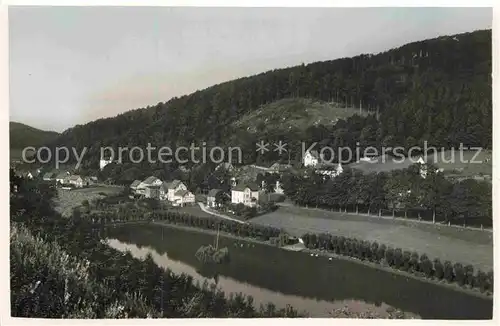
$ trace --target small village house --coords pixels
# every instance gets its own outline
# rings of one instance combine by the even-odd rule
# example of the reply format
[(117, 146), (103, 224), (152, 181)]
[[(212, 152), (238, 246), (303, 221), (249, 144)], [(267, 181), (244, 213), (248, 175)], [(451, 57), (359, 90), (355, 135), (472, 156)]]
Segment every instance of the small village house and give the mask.
[(214, 208), (222, 206), (221, 205), (220, 201), (225, 195), (227, 198), (227, 194), (225, 193), (220, 189), (214, 189), (210, 190), (207, 196), (207, 206), (211, 208)]
[(167, 184), (167, 188), (166, 199), (172, 202), (174, 202), (176, 197), (176, 193), (182, 190), (182, 191), (186, 191), (188, 190), (186, 186), (182, 181), (178, 180), (173, 180), (173, 181)]
[(68, 179), (70, 175), (70, 173), (66, 171), (67, 172), (62, 172), (57, 175), (56, 178), (56, 183), (61, 184), (66, 184), (68, 183)]
[(159, 195), (161, 184), (162, 186), (162, 181), (158, 178), (154, 176), (150, 176), (143, 181), (135, 188), (136, 190), (136, 194), (143, 195), (147, 198), (158, 198), (159, 200)]
[(246, 206), (252, 207), (257, 206), (260, 197), (264, 197), (263, 192), (259, 191), (259, 187), (251, 182), (247, 184), (243, 183), (231, 189), (231, 203), (236, 204), (242, 203)]
[(303, 159), (303, 165), (306, 167), (314, 167), (318, 165), (319, 163), (320, 157), (317, 151), (316, 150), (312, 150), (310, 151), (306, 151), (306, 152)]
[(279, 180), (278, 181), (277, 179), (276, 184), (274, 188), (274, 192), (278, 194), (284, 194), (284, 191)]
[(160, 189), (161, 185), (154, 184), (150, 184), (145, 187), (144, 194), (145, 198), (150, 198), (159, 199), (160, 195)]
[(111, 163), (112, 163), (112, 160), (110, 159), (101, 159), (99, 165), (100, 170), (102, 171), (104, 168), (106, 166)]
[(179, 190), (174, 193), (174, 194), (172, 202), (173, 206), (178, 206), (182, 207), (187, 205), (191, 205), (195, 203), (195, 198), (194, 194), (187, 190)]
[(138, 187), (141, 183), (141, 181), (139, 180), (134, 180), (130, 186), (130, 189), (132, 193), (136, 194), (137, 192)]
[(78, 188), (80, 188), (84, 186), (84, 181), (82, 177), (78, 175), (72, 175), (68, 177), (67, 176), (67, 181), (66, 183), (70, 184)]

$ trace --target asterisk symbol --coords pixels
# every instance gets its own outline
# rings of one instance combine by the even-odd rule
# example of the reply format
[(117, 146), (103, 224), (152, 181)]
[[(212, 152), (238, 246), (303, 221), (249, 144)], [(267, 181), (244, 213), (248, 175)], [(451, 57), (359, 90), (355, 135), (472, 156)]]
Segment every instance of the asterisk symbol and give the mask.
[(261, 153), (259, 154), (264, 154), (266, 152), (270, 150), (267, 148), (269, 145), (269, 143), (265, 143), (265, 142), (261, 140), (259, 143), (256, 143), (257, 149), (256, 151)]
[(279, 144), (274, 144), (275, 148), (274, 151), (278, 151), (281, 156), (282, 152), (287, 152), (286, 148), (284, 148), (288, 145), (285, 143), (284, 144), (281, 140), (277, 143)]

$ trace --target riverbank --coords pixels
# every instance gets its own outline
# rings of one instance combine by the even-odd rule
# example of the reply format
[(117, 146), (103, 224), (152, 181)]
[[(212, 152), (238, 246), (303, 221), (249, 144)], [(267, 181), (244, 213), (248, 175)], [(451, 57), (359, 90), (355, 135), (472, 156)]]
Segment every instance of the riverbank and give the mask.
[[(426, 278), (400, 270), (394, 269), (388, 266), (384, 266), (372, 262), (360, 260), (355, 258), (339, 255), (322, 250), (314, 249), (304, 249), (303, 254), (317, 254), (319, 259), (319, 257), (336, 259), (348, 261), (363, 265), (374, 269), (387, 272), (431, 284), (447, 288), (452, 290), (471, 295), (484, 299), (492, 299), (492, 295), (488, 295), (477, 290), (461, 287), (455, 283), (448, 283), (445, 281), (438, 281)], [(155, 221), (143, 223), (150, 223), (155, 225), (178, 229), (186, 231), (212, 235), (216, 235), (217, 231), (185, 226), (183, 225), (172, 224), (162, 221)], [(221, 231), (219, 235), (227, 238), (246, 242), (264, 245), (286, 250), (285, 248), (272, 245), (269, 241), (265, 241), (252, 238), (243, 237)]]

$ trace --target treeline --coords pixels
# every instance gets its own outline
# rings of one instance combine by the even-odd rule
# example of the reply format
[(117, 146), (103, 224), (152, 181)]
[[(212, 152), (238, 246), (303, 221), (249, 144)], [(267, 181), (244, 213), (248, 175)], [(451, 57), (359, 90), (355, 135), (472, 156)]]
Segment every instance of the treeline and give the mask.
[[(340, 137), (343, 142), (351, 142), (361, 132), (366, 141), (389, 146), (409, 146), (415, 143), (422, 144), (425, 139), (433, 146), (456, 146), (460, 143), (471, 146), (491, 147), (492, 100), (491, 95), (491, 30), (485, 30), (416, 42), (375, 55), (363, 55), (269, 71), (264, 73), (227, 82), (152, 106), (124, 113), (113, 118), (101, 119), (66, 130), (58, 139), (48, 145), (74, 147), (80, 151), (87, 146), (84, 168), (96, 170), (102, 147), (146, 147), (147, 142), (157, 146), (187, 145), (204, 141), (219, 146), (240, 131), (232, 129), (231, 124), (245, 114), (258, 109), (260, 105), (286, 98), (302, 97), (334, 102), (347, 106), (361, 107), (379, 117), (374, 124), (373, 118), (360, 118), (352, 122), (338, 122), (334, 139)], [(253, 151), (256, 143), (251, 143)]]
[(297, 204), (303, 206), (371, 214), (390, 214), (412, 218), (420, 218), (430, 221), (451, 223), (459, 225), (492, 227), (492, 189), (490, 183), (469, 179), (461, 181), (450, 181), (432, 165), (427, 165), (427, 175), (425, 179), (420, 176), (420, 164), (415, 164), (406, 169), (393, 171), (389, 173), (373, 173), (365, 174), (355, 169), (346, 168), (343, 173), (336, 177), (331, 179), (316, 174), (306, 175), (285, 174), (282, 178), (283, 188), (287, 196)]
[(412, 252), (397, 248), (388, 247), (384, 244), (382, 244), (345, 237), (326, 234), (305, 234), (302, 238), (306, 247), (312, 249), (321, 249), (340, 255), (380, 264), (387, 265), (396, 269), (423, 276), (430, 279), (439, 280), (444, 280), (449, 283), (456, 283), (461, 286), (467, 286), (470, 288), (476, 288), (483, 292), (493, 293), (493, 271), (485, 272), (478, 269), (475, 274), (473, 266), (469, 264), (464, 266), (460, 263), (453, 263), (449, 261), (442, 262), (437, 258), (431, 261), (426, 254), (419, 255), (417, 252)]
[(252, 298), (240, 294), (227, 296), (219, 290), (205, 285), (194, 284), (193, 278), (184, 274), (178, 275), (157, 266), (151, 257), (143, 261), (133, 258), (130, 253), (124, 254), (101, 242), (103, 233), (102, 228), (88, 220), (76, 217), (64, 218), (54, 211), (50, 202), (54, 194), (54, 187), (25, 180), (12, 179), (12, 189), (18, 189), (11, 198), (11, 221), (27, 229), (33, 236), (27, 235), (24, 229), (18, 231), (26, 235), (21, 236), (14, 234), (11, 252), (11, 284), (12, 314), (17, 317), (85, 318), (128, 317), (210, 318), (223, 317), (294, 317), (305, 316), (291, 307), (280, 309), (271, 304), (258, 308), (254, 307)]

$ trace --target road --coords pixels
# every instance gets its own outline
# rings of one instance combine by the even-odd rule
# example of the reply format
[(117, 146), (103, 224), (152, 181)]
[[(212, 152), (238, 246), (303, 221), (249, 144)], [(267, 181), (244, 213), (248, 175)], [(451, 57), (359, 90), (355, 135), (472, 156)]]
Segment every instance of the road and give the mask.
[(199, 204), (200, 209), (207, 213), (217, 217), (222, 218), (228, 220), (234, 221), (242, 224), (246, 224), (248, 222), (244, 222), (240, 220), (221, 214), (213, 212), (207, 208), (206, 208), (204, 204), (200, 202), (197, 202), (198, 206)]

